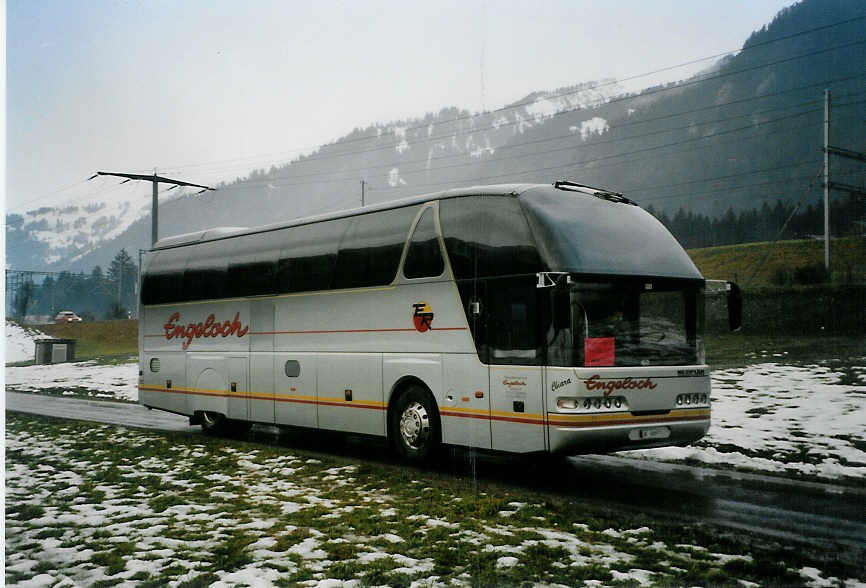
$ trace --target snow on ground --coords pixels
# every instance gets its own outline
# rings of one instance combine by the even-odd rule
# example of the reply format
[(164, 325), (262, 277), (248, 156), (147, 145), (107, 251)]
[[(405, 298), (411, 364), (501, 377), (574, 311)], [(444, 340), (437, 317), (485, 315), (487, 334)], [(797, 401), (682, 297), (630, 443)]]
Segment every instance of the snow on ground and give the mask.
[(101, 365), (93, 361), (19, 367), (6, 367), (6, 389), (24, 392), (43, 392), (64, 395), (84, 395), (108, 399), (138, 401), (138, 363), (127, 363), (116, 365)]
[[(581, 509), (560, 516), (546, 504), (512, 500), (436, 483), (419, 493), (408, 476), (368, 475), (355, 463), (338, 467), (335, 459), (311, 460), (284, 448), (261, 448), (187, 436), (171, 438), (142, 431), (80, 423), (60, 424), (12, 417), (6, 427), (6, 530), (5, 575), (7, 586), (123, 584), (237, 586), (478, 585), (566, 584), (609, 585), (613, 580), (641, 584), (692, 585), (699, 579), (730, 583), (759, 574), (766, 563), (744, 553), (720, 552), (716, 536), (688, 535), (709, 538), (713, 547), (676, 541), (647, 526), (632, 528), (594, 519), (580, 520)], [(788, 583), (843, 584), (815, 567), (785, 568)], [(457, 501), (475, 500), (492, 508), (454, 508)], [(495, 513), (502, 507), (513, 513), (504, 520)], [(539, 511), (559, 520), (538, 520)]]
[(47, 336), (34, 328), (24, 328), (13, 322), (7, 321), (5, 324), (5, 347), (4, 351), (5, 359), (5, 363), (35, 360), (35, 339), (44, 338)]
[[(866, 412), (866, 366), (855, 366), (846, 371), (820, 365), (794, 366), (775, 363), (764, 363), (719, 371), (713, 374), (712, 424), (708, 436), (691, 446), (624, 452), (626, 456), (663, 461), (692, 460), (711, 466), (730, 466), (740, 469), (785, 473), (795, 473), (829, 479), (866, 478), (866, 432), (863, 425)], [(6, 385), (9, 390), (71, 395), (76, 394), (137, 402), (137, 364), (98, 365), (92, 361), (38, 366), (6, 368)]]
[(866, 412), (866, 365), (852, 367), (847, 372), (820, 365), (794, 366), (771, 363), (763, 363), (745, 367), (718, 371), (713, 374), (712, 426), (707, 436), (691, 447), (672, 447), (630, 452), (624, 455), (655, 460), (694, 460), (710, 465), (726, 465), (747, 469), (785, 473), (797, 473), (832, 479), (847, 477), (862, 480), (866, 475), (866, 430), (863, 425)]

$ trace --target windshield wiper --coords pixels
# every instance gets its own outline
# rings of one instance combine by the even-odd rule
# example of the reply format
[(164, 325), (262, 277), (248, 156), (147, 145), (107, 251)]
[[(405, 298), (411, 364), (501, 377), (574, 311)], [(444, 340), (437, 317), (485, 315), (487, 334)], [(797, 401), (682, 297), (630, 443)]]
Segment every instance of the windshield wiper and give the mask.
[(553, 186), (557, 189), (579, 192), (595, 196), (599, 198), (613, 202), (638, 206), (637, 203), (619, 193), (604, 188), (600, 188), (584, 185), (569, 181), (556, 181)]

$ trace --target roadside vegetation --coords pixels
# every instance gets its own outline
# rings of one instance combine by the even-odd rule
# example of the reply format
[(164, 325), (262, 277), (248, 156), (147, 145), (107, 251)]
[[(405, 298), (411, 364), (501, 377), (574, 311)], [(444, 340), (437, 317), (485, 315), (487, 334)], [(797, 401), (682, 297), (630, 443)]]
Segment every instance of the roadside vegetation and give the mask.
[(10, 414), (6, 431), (6, 583), (92, 585), (201, 586), (220, 581), (225, 585), (269, 582), (279, 586), (314, 585), (326, 580), (355, 581), (355, 585), (463, 585), (486, 586), (541, 584), (590, 585), (712, 585), (746, 583), (801, 585), (810, 582), (834, 584), (864, 577), (863, 570), (840, 561), (817, 561), (804, 549), (691, 522), (686, 518), (602, 506), (582, 499), (578, 488), (571, 497), (506, 486), (475, 477), (473, 467), (453, 474), (424, 471), (384, 462), (200, 436), (149, 432)]
[[(48, 337), (57, 338), (68, 338), (76, 340), (76, 360), (94, 360), (102, 364), (120, 363), (136, 359), (138, 354), (138, 320), (106, 320), (100, 321), (39, 325), (36, 328)], [(27, 365), (33, 362), (20, 362), (15, 365)]]
[[(866, 283), (866, 240), (861, 237), (847, 237), (831, 240), (831, 281), (824, 271), (824, 241), (815, 239), (778, 241), (774, 244), (770, 242), (759, 242), (694, 249), (687, 251), (706, 279), (734, 280), (747, 287), (806, 285), (830, 281), (835, 284)], [(751, 283), (746, 283), (758, 268)]]

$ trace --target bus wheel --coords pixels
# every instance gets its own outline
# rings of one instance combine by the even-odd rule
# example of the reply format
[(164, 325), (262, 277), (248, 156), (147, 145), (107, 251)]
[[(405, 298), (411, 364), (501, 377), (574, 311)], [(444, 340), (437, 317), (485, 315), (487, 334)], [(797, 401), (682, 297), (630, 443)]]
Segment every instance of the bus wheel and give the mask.
[(200, 422), (203, 432), (210, 435), (218, 435), (223, 433), (225, 428), (224, 426), (226, 420), (224, 416), (218, 413), (208, 412), (200, 412)]
[(398, 398), (394, 409), (391, 414), (391, 424), (390, 428), (396, 448), (400, 455), (409, 461), (416, 462), (422, 462), (433, 454), (440, 444), (440, 432), (439, 417), (434, 400), (424, 389), (418, 386), (411, 386)]
[(251, 430), (252, 422), (227, 419), (222, 414), (211, 412), (202, 412), (200, 415), (200, 421), (203, 431), (209, 435), (220, 436), (224, 435), (236, 437), (241, 437), (247, 434)]

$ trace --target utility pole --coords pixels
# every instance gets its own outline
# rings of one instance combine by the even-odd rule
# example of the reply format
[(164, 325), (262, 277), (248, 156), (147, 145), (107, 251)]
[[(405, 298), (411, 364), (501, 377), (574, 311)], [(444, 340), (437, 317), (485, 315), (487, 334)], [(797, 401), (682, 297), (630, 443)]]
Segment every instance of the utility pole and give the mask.
[(824, 253), (825, 269), (829, 278), (830, 274), (830, 234), (829, 215), (830, 211), (829, 204), (830, 178), (830, 151), (829, 147), (830, 119), (830, 90), (825, 88), (824, 144), (824, 238), (825, 242)]
[(365, 180), (362, 179), (360, 182), (361, 186), (361, 207), (365, 207)]
[(164, 183), (173, 184), (173, 187), (185, 186), (201, 188), (203, 189), (195, 194), (200, 194), (206, 191), (215, 191), (215, 188), (163, 177), (157, 175), (155, 167), (153, 175), (139, 174), (135, 174), (98, 171), (88, 179), (91, 180), (99, 176), (112, 176), (126, 178), (123, 183), (134, 180), (152, 181), (152, 248), (158, 240), (158, 183)]

